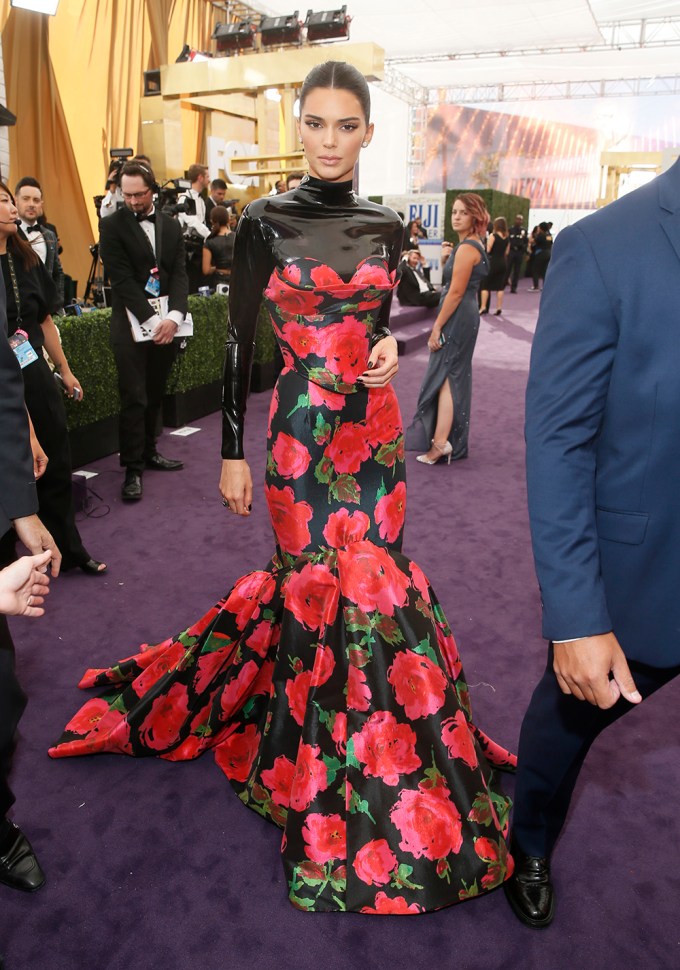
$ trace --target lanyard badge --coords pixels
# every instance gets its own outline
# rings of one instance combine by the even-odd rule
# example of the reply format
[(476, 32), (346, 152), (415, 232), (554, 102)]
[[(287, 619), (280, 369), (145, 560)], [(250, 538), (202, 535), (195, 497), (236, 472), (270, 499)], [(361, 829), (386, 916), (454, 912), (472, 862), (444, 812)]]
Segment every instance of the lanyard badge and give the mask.
[(158, 297), (160, 294), (160, 284), (158, 267), (153, 267), (150, 271), (149, 277), (145, 286), (145, 292), (152, 297)]

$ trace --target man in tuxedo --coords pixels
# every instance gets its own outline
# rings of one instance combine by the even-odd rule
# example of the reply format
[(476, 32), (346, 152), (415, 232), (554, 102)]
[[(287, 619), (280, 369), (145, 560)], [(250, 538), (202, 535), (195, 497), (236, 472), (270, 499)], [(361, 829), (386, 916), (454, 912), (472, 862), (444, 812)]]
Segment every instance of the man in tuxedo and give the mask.
[(206, 202), (202, 194), (209, 183), (208, 167), (194, 162), (187, 171), (187, 177), (191, 183), (191, 188), (178, 197), (178, 201), (184, 208), (178, 212), (177, 217), (184, 235), (189, 292), (196, 293), (204, 283), (202, 271), (202, 254), (203, 244), (210, 234), (210, 230), (206, 224), (207, 214)]
[[(121, 403), (120, 418), (120, 463), (126, 470), (122, 493), (123, 501), (136, 501), (143, 497), (142, 475), (145, 469), (172, 471), (182, 469), (182, 462), (165, 458), (158, 453), (156, 444), (162, 399), (168, 375), (179, 348), (173, 339), (187, 312), (188, 287), (181, 227), (177, 221), (155, 209), (153, 199), (155, 181), (153, 173), (146, 164), (133, 161), (124, 165), (121, 174), (121, 188), (126, 205), (100, 223), (100, 254), (111, 283), (112, 304), (111, 327), (111, 343), (117, 368)], [(153, 340), (142, 342), (133, 341), (128, 311), (153, 330)], [(148, 302), (151, 297), (168, 296), (168, 315), (162, 321)]]
[(399, 268), (399, 280), (397, 290), (397, 298), (402, 305), (409, 306), (421, 306), (433, 308), (438, 306), (440, 298), (439, 294), (434, 287), (425, 277), (422, 270), (421, 255), (418, 250), (411, 250), (401, 262)]
[(217, 206), (223, 206), (227, 190), (227, 184), (223, 179), (217, 178), (210, 183), (210, 193), (205, 203), (205, 221), (208, 228), (211, 229), (210, 216), (211, 211)]
[(64, 273), (58, 254), (59, 246), (56, 234), (49, 228), (38, 221), (43, 212), (43, 201), (40, 183), (32, 177), (25, 177), (18, 182), (15, 189), (15, 202), (21, 223), (19, 233), (29, 242), (44, 264), (56, 287), (57, 295), (55, 302), (51, 309), (52, 314), (62, 312), (64, 305)]
[[(28, 420), (24, 402), (24, 389), (19, 363), (7, 339), (6, 297), (3, 278), (0, 273), (0, 456), (0, 538), (13, 527), (20, 540), (35, 555), (49, 549), (53, 576), (58, 575), (61, 557), (52, 537), (37, 516), (38, 504), (29, 436)], [(45, 877), (30, 844), (20, 829), (6, 816), (15, 800), (8, 779), (17, 726), (26, 704), (26, 699), (15, 674), (14, 646), (5, 616), (0, 613), (0, 883), (23, 891), (35, 891), (43, 885)]]
[(521, 729), (513, 831), (514, 877), (504, 885), (515, 915), (531, 927), (545, 927), (553, 918), (555, 900), (549, 865), (581, 766), (594, 739), (602, 730), (680, 672), (680, 600), (676, 586), (680, 570), (680, 363), (676, 319), (668, 308), (680, 305), (680, 160), (650, 183), (560, 232), (546, 279), (532, 355), (526, 402), (527, 479), (532, 541), (543, 606), (543, 634), (550, 642), (547, 668), (532, 697)]

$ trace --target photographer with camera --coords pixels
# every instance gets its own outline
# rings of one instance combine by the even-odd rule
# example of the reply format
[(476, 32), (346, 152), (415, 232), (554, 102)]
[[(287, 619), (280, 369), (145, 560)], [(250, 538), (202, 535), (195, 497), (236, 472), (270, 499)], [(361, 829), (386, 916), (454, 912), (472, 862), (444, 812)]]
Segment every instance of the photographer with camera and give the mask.
[[(178, 344), (173, 339), (186, 314), (188, 289), (182, 231), (179, 222), (154, 206), (154, 192), (158, 191), (153, 172), (147, 165), (133, 160), (123, 165), (120, 182), (125, 206), (101, 223), (100, 254), (110, 280), (112, 297), (111, 344), (117, 368), (120, 397), (120, 463), (126, 470), (122, 493), (124, 502), (142, 499), (142, 476), (145, 469), (172, 471), (181, 469), (184, 463), (162, 457), (156, 449), (157, 425), (167, 378), (178, 351)], [(138, 343), (133, 339), (128, 311), (154, 333), (152, 339)], [(168, 316), (162, 320), (149, 303), (149, 298), (168, 297)]]
[(189, 292), (196, 293), (203, 282), (202, 267), (201, 269), (203, 244), (210, 234), (210, 230), (206, 224), (206, 203), (202, 195), (209, 183), (208, 167), (195, 162), (187, 171), (187, 178), (191, 183), (191, 187), (178, 198), (179, 206), (177, 217), (182, 229), (186, 254)]
[(103, 219), (111, 215), (125, 204), (120, 186), (120, 173), (125, 160), (122, 158), (112, 158), (109, 167), (106, 183), (106, 192), (102, 199), (99, 211), (100, 218)]

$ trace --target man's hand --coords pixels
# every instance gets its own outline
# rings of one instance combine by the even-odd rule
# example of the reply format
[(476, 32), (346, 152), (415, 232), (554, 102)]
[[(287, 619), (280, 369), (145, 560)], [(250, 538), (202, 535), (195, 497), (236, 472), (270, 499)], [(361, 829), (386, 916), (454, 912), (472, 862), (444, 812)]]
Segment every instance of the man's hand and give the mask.
[(219, 488), (225, 505), (233, 512), (242, 516), (250, 515), (252, 500), (252, 480), (248, 463), (244, 460), (223, 460)]
[(31, 423), (31, 430), (30, 443), (33, 459), (33, 470), (35, 479), (38, 480), (46, 471), (49, 460), (33, 431), (33, 427)]
[(0, 613), (35, 617), (44, 615), (43, 603), (45, 595), (49, 592), (49, 576), (44, 571), (52, 553), (48, 550), (38, 556), (24, 556), (0, 571)]
[(602, 709), (609, 709), (622, 697), (633, 704), (641, 703), (642, 698), (637, 690), (624, 654), (613, 632), (563, 643), (555, 643), (553, 668), (562, 692), (588, 702)]
[(163, 345), (171, 343), (173, 339), (176, 335), (179, 328), (172, 319), (167, 318), (159, 323), (155, 328), (152, 336), (153, 342), (159, 345)]
[(387, 386), (399, 370), (397, 340), (392, 336), (387, 336), (377, 342), (371, 352), (367, 370), (363, 372), (360, 379), (368, 387)]
[(37, 515), (31, 515), (13, 520), (13, 526), (20, 540), (33, 555), (38, 555), (49, 549), (51, 562), (51, 572), (53, 577), (58, 576), (60, 568), (62, 556), (52, 536), (42, 523)]

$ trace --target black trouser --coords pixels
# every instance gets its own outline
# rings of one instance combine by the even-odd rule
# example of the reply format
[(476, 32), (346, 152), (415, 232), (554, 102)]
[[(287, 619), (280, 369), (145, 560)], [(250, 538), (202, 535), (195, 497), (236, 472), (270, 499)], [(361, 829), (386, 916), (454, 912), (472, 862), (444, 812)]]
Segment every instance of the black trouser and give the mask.
[(433, 308), (438, 306), (440, 301), (440, 294), (432, 289), (431, 291), (422, 291), (419, 298), (419, 305), (424, 307)]
[(512, 292), (516, 292), (522, 265), (524, 258), (524, 250), (511, 250), (508, 255), (507, 262), (507, 279), (510, 283)]
[(63, 557), (62, 568), (67, 569), (84, 564), (90, 557), (84, 547), (76, 524), (72, 490), (72, 469), (70, 447), (62, 392), (57, 386), (52, 373), (41, 354), (38, 360), (23, 369), (26, 404), (34, 426), (37, 438), (49, 459), (45, 473), (37, 482), (40, 518), (53, 537)]
[[(607, 727), (635, 707), (621, 698), (612, 708), (605, 710), (561, 692), (553, 670), (553, 652), (551, 647), (545, 673), (535, 689), (522, 724), (518, 754), (518, 768), (514, 804), (513, 835), (521, 850), (528, 855), (543, 857), (550, 855), (564, 823), (580, 769), (595, 738)], [(680, 673), (680, 667), (656, 668), (630, 660), (629, 666), (638, 690), (645, 699)]]
[(542, 250), (534, 255), (532, 268), (533, 286), (537, 289), (539, 285), (539, 280), (545, 279), (546, 272), (551, 258), (551, 250)]
[(162, 401), (168, 376), (179, 349), (178, 341), (165, 345), (157, 345), (151, 341), (135, 343), (130, 335), (129, 340), (119, 337), (111, 344), (118, 372), (118, 382), (121, 404), (119, 423), (120, 443), (120, 464), (130, 470), (141, 473), (145, 466), (145, 459), (155, 453)]
[[(15, 745), (15, 734), (20, 719), (26, 705), (26, 697), (22, 690), (16, 677), (15, 668), (14, 646), (5, 616), (0, 615), (0, 821), (4, 818), (15, 799), (8, 783), (11, 760)], [(13, 538), (6, 534), (0, 541), (0, 569), (15, 559)]]

